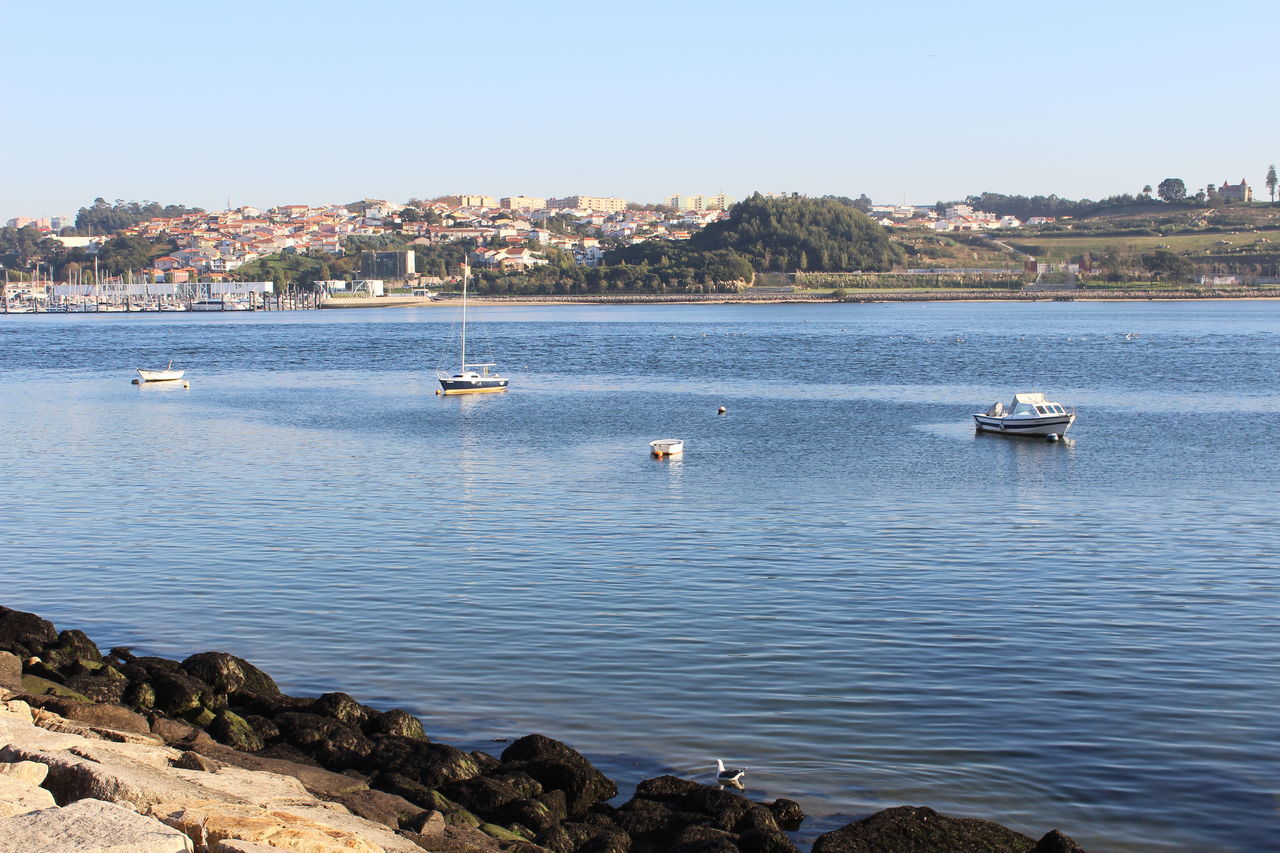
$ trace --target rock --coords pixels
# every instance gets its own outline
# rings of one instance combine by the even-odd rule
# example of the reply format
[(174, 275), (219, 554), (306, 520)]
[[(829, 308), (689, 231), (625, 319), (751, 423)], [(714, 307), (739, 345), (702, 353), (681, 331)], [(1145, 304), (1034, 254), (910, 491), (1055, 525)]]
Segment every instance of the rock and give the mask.
[(256, 752), (265, 748), (265, 742), (244, 718), (227, 709), (218, 714), (206, 728), (207, 733), (218, 741), (243, 752)]
[(536, 836), (535, 843), (556, 853), (632, 853), (632, 838), (618, 826), (598, 826), (579, 823), (565, 822), (548, 829)]
[(140, 711), (149, 711), (155, 706), (156, 696), (154, 688), (147, 682), (134, 681), (129, 683), (121, 695), (121, 702)]
[(644, 799), (634, 798), (619, 809), (615, 817), (617, 825), (629, 834), (637, 846), (642, 849), (667, 849), (684, 828), (699, 821), (698, 815), (676, 811), (670, 804)]
[(121, 704), (130, 682), (115, 668), (98, 663), (78, 659), (66, 668), (70, 671), (65, 680), (66, 686), (99, 703)]
[(377, 714), (368, 721), (365, 726), (366, 733), (370, 735), (379, 734), (389, 734), (414, 739), (423, 740), (427, 739), (421, 722), (415, 717), (400, 709), (393, 709)]
[(476, 763), (482, 774), (489, 775), (499, 771), (502, 767), (502, 763), (499, 759), (488, 753), (480, 750), (476, 750), (469, 753)]
[(57, 633), (52, 623), (34, 614), (15, 610), (0, 606), (0, 650), (8, 651), (23, 659), (37, 654), (48, 644), (56, 641)]
[(216, 717), (215, 713), (209, 709), (203, 706), (197, 706), (182, 713), (181, 718), (200, 728), (205, 729), (213, 722)]
[(227, 653), (214, 651), (200, 653), (189, 657), (180, 664), (183, 670), (212, 686), (218, 693), (237, 698), (244, 696), (251, 697), (277, 697), (281, 695), (278, 686), (268, 675), (246, 661)]
[(544, 806), (555, 822), (560, 822), (568, 819), (567, 799), (565, 792), (560, 790), (552, 790), (536, 795), (535, 799)]
[(401, 774), (393, 773), (380, 773), (372, 781), (372, 787), (401, 796), (425, 809), (434, 809), (446, 814), (461, 807), (439, 792)]
[(313, 757), (327, 769), (336, 770), (361, 766), (373, 748), (373, 744), (358, 729), (333, 719), (310, 713), (292, 711), (280, 714), (273, 721), (279, 728), (282, 739)]
[[(564, 791), (553, 791), (536, 798), (522, 798), (508, 804), (504, 809), (505, 816), (511, 824), (529, 828), (534, 833), (542, 831), (558, 823), (566, 815)], [(559, 794), (558, 809), (553, 801), (550, 807), (541, 797), (550, 798)]]
[(386, 792), (366, 788), (362, 790), (331, 794), (326, 799), (339, 803), (358, 816), (394, 829), (405, 827), (415, 818), (424, 814), (424, 809), (402, 797)]
[(520, 792), (507, 783), (481, 776), (452, 782), (441, 787), (440, 792), (453, 801), (459, 803), (478, 815), (494, 820), (502, 820), (504, 816), (503, 807), (522, 798)]
[(367, 723), (378, 714), (375, 710), (358, 702), (346, 693), (335, 692), (324, 694), (309, 705), (306, 710), (310, 713), (331, 718), (363, 731)]
[(610, 799), (617, 794), (617, 785), (593, 766), (584, 756), (565, 744), (538, 734), (530, 734), (514, 742), (503, 751), (501, 761), (510, 769), (523, 771), (539, 781), (545, 789), (565, 790), (570, 817), (581, 817), (595, 804)]
[(107, 703), (83, 703), (60, 697), (40, 697), (33, 700), (32, 704), (57, 714), (66, 719), (82, 723), (90, 727), (145, 734), (149, 734), (151, 729), (149, 722), (142, 716), (120, 705)]
[(22, 686), (22, 664), (20, 656), (8, 651), (0, 651), (0, 688), (16, 691), (20, 691)]
[(311, 766), (320, 769), (324, 769), (320, 762), (300, 749), (284, 742), (276, 742), (270, 744), (258, 754), (264, 757), (283, 760)]
[(299, 804), (269, 808), (244, 803), (207, 802), (176, 805), (162, 804), (155, 809), (157, 817), (164, 823), (188, 835), (200, 847), (214, 848), (218, 844), (233, 841), (247, 842), (298, 851), (327, 851), (354, 853), (421, 853), (421, 848), (386, 828), (349, 814), (320, 806)]
[(655, 778), (644, 780), (637, 785), (635, 797), (659, 802), (678, 801), (689, 795), (700, 787), (699, 783), (671, 775), (665, 775)]
[(721, 789), (717, 786), (699, 784), (697, 788), (678, 802), (684, 810), (706, 816), (714, 828), (728, 832), (733, 830), (752, 808), (752, 803), (740, 794)]
[(97, 646), (80, 630), (67, 630), (58, 634), (54, 642), (48, 645), (39, 653), (43, 660), (52, 667), (59, 669), (71, 665), (76, 659), (101, 664), (103, 658)]
[(772, 833), (754, 830), (750, 830), (739, 835), (737, 842), (738, 847), (741, 853), (798, 853), (797, 847), (785, 834), (780, 831)]
[(884, 810), (821, 836), (814, 843), (811, 853), (946, 853), (950, 851), (981, 851), (985, 853), (1028, 853), (1034, 845), (1030, 838), (993, 822), (974, 818), (955, 818), (942, 815), (926, 807), (903, 806)]
[(152, 733), (163, 740), (166, 744), (192, 747), (206, 743), (210, 744), (215, 743), (211, 737), (201, 729), (184, 722), (161, 716), (154, 716), (150, 722), (150, 729)]
[(529, 840), (517, 833), (492, 823), (482, 823), (478, 828), (487, 835), (502, 841), (522, 842)]
[(23, 782), (31, 785), (38, 786), (42, 784), (48, 773), (47, 765), (30, 761), (0, 762), (0, 777)]
[(749, 803), (748, 809), (740, 818), (734, 827), (734, 832), (743, 833), (751, 831), (757, 831), (775, 833), (782, 831), (769, 808), (763, 804), (755, 803)]
[(87, 703), (92, 701), (87, 697), (57, 682), (42, 678), (25, 672), (21, 680), (21, 692), (32, 697), (45, 695), (60, 696)]
[(445, 823), (443, 815), (439, 811), (432, 810), (428, 811), (420, 811), (418, 815), (411, 818), (404, 823), (403, 827), (419, 835), (428, 840), (438, 840), (444, 836), (445, 830)]
[(264, 742), (279, 738), (281, 734), (279, 727), (269, 719), (257, 714), (245, 714), (243, 718), (245, 721)]
[(280, 853), (281, 848), (270, 845), (233, 839), (226, 839), (214, 843), (209, 849), (209, 853)]
[(722, 830), (704, 826), (690, 826), (681, 831), (677, 836), (672, 846), (668, 848), (669, 853), (741, 853), (730, 834)]
[(0, 820), (0, 853), (144, 853), (187, 853), (193, 849), (191, 841), (187, 836), (153, 819), (116, 804), (85, 798), (61, 808), (49, 808)]
[(291, 777), (299, 781), (308, 792), (320, 798), (333, 799), (340, 795), (367, 789), (368, 785), (361, 781), (311, 765), (255, 754), (245, 753), (211, 741), (194, 745), (194, 751), (221, 764), (248, 770), (266, 772)]
[(30, 657), (23, 664), (25, 675), (34, 676), (61, 685), (66, 684), (66, 676), (57, 669), (38, 657)]
[(1086, 853), (1074, 840), (1055, 829), (1043, 836), (1036, 844), (1030, 853)]
[(797, 853), (797, 848), (781, 829), (769, 807), (759, 803), (751, 805), (747, 812), (739, 821), (734, 830), (737, 835), (737, 844), (742, 853)]
[(479, 776), (479, 769), (472, 757), (458, 749), (446, 745), (389, 735), (378, 737), (376, 745), (367, 758), (366, 765), (370, 770), (388, 773), (398, 773), (429, 788), (438, 788), (451, 782)]
[(183, 752), (178, 758), (171, 761), (172, 765), (179, 768), (204, 772), (217, 772), (220, 766), (217, 762), (203, 756), (196, 752), (188, 750)]
[[(56, 803), (52, 794), (38, 784), (13, 774), (0, 775), (0, 818), (5, 818), (24, 813), (55, 807)], [(20, 762), (24, 764), (33, 764), (30, 762)], [(0, 829), (0, 838), (4, 837)], [(0, 840), (0, 847), (4, 842)]]
[(784, 798), (779, 798), (774, 801), (766, 804), (772, 813), (779, 826), (785, 830), (794, 831), (799, 828), (805, 819), (805, 815), (800, 805), (795, 801)]
[(130, 679), (146, 681), (154, 679), (158, 675), (178, 672), (181, 668), (178, 662), (170, 659), (153, 656), (147, 656), (135, 657), (131, 655), (121, 658), (116, 654), (121, 650), (113, 649), (109, 659), (114, 666), (117, 659), (121, 661), (118, 668)]
[(204, 710), (217, 711), (226, 707), (226, 697), (217, 693), (212, 686), (184, 671), (177, 670), (170, 672), (156, 672), (151, 676), (150, 684), (155, 694), (154, 708), (169, 716), (176, 717), (200, 716)]

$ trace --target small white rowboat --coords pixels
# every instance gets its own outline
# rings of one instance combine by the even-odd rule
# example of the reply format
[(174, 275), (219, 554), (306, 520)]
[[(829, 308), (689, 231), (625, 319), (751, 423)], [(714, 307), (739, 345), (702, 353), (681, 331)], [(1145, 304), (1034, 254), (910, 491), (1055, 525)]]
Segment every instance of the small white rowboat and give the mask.
[(653, 455), (659, 457), (679, 455), (683, 453), (684, 447), (684, 441), (679, 439), (660, 439), (649, 442), (649, 446)]
[(173, 381), (182, 379), (186, 370), (173, 370), (171, 360), (165, 370), (147, 370), (140, 368), (136, 368), (142, 382), (150, 382)]

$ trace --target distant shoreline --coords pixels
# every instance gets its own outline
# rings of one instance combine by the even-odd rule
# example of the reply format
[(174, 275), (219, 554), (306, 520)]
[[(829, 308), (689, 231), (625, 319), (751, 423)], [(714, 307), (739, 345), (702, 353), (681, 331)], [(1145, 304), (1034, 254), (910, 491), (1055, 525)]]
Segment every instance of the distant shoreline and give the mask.
[[(1271, 300), (1280, 299), (1280, 291), (1263, 291), (1236, 289), (1166, 291), (1168, 290), (1016, 291), (969, 291), (887, 292), (871, 291), (860, 294), (848, 294), (840, 299), (809, 294), (743, 294), (739, 293), (695, 294), (573, 295), (498, 297), (470, 297), (471, 304), (491, 306), (589, 305), (702, 304), (822, 304), (900, 302), (990, 302), (1113, 301), (1178, 301)], [(461, 304), (457, 299), (431, 299), (424, 297), (386, 297), (330, 298), (321, 302), (320, 309), (446, 307)]]

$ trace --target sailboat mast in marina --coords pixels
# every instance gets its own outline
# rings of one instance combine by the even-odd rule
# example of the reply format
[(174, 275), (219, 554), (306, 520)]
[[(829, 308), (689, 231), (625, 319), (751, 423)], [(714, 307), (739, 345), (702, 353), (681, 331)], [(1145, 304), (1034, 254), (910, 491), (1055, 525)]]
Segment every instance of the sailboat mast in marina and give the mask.
[(507, 391), (509, 381), (495, 372), (490, 373), (490, 368), (495, 367), (495, 363), (468, 363), (466, 357), (466, 340), (467, 306), (469, 275), (469, 263), (464, 259), (463, 268), (463, 286), (462, 293), (460, 365), (459, 371), (451, 376), (440, 371), (436, 372), (444, 395)]

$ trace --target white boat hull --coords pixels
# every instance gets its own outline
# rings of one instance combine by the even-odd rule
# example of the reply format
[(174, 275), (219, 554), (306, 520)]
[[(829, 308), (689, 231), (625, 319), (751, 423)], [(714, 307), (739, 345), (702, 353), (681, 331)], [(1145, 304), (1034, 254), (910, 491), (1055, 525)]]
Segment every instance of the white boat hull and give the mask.
[(661, 439), (652, 441), (649, 444), (652, 454), (658, 457), (679, 455), (683, 453), (684, 447), (684, 441), (676, 439)]
[(185, 373), (185, 370), (147, 370), (136, 368), (142, 382), (153, 382), (174, 381), (182, 379)]
[(1033, 417), (1021, 416), (995, 416), (976, 413), (973, 415), (977, 430), (1004, 434), (1017, 435), (1046, 436), (1051, 434), (1064, 435), (1074, 422), (1076, 414), (1053, 415)]

